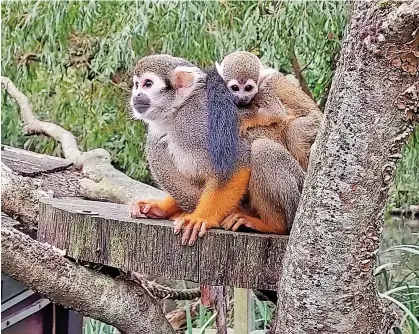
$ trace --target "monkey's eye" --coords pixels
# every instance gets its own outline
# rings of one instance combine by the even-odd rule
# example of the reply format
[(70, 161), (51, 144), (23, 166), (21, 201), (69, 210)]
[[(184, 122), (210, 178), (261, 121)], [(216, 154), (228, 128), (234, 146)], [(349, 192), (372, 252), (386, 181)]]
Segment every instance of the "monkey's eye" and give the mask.
[(253, 86), (249, 85), (248, 84), (245, 88), (246, 93), (247, 92), (251, 92), (253, 90)]
[(135, 89), (138, 89), (139, 85), (138, 81), (136, 81), (135, 84)]
[(149, 80), (151, 79), (146, 79), (143, 85), (143, 87), (149, 88), (153, 85), (153, 81)]
[(233, 85), (232, 87), (231, 85), (231, 89), (236, 92), (239, 91), (239, 87), (237, 85)]

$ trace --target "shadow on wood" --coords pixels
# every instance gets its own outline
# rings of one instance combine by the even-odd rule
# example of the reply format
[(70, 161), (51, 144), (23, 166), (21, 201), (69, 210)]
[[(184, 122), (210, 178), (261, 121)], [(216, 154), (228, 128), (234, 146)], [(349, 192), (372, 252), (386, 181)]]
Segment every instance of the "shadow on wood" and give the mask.
[(128, 206), (113, 203), (90, 201), (71, 198), (52, 198), (41, 200), (38, 239), (66, 251), (66, 255), (73, 258), (146, 274), (154, 275), (170, 279), (181, 279), (213, 285), (221, 285), (245, 288), (253, 288), (275, 290), (275, 285), (278, 280), (287, 240), (285, 236), (211, 230), (192, 247), (181, 245), (180, 236), (174, 235), (172, 222), (163, 220), (143, 219), (133, 219), (129, 217)]

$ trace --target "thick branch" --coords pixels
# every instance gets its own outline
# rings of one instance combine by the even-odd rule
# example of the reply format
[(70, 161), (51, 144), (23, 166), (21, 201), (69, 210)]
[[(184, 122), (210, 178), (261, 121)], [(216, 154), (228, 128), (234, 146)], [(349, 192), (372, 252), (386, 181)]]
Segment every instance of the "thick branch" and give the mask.
[[(384, 6), (378, 1), (354, 2), (354, 10), (341, 53), (326, 106), (324, 122), (316, 139), (316, 149), (311, 156), (307, 176), (283, 263), (283, 271), (279, 287), (277, 315), (270, 333), (276, 334), (317, 333), (387, 333), (393, 319), (377, 294), (373, 273), (376, 253), (379, 247), (380, 235), (383, 224), (383, 213), (400, 153), (414, 127), (419, 105), (418, 99), (417, 66), (418, 55), (410, 50), (419, 35), (419, 1), (391, 2), (390, 6)], [(405, 53), (410, 57), (401, 56), (399, 67), (386, 57)]]
[[(78, 189), (71, 190), (70, 182), (74, 182), (74, 178), (78, 176), (74, 172), (64, 171), (58, 175), (50, 174), (41, 179), (21, 176), (16, 174), (2, 162), (1, 165), (2, 184), (1, 189), (2, 207), (2, 211), (11, 216), (19, 218), (18, 229), (35, 237), (37, 228), (39, 209), (39, 203), (40, 199), (56, 195), (60, 196), (75, 196)], [(200, 292), (199, 288), (193, 289), (173, 289), (148, 280), (144, 277), (136, 273), (132, 272), (126, 278), (134, 281), (149, 292), (153, 296), (158, 299), (168, 299), (187, 300), (194, 299), (200, 296)], [(58, 188), (64, 188), (65, 192), (56, 194), (51, 188), (53, 187)]]
[(24, 230), (29, 233), (35, 231), (37, 225), (39, 209), (39, 199), (47, 197), (52, 197), (52, 193), (42, 189), (42, 184), (37, 184), (30, 178), (21, 176), (16, 174), (2, 162), (1, 165), (1, 210), (9, 215), (19, 217), (25, 224)]
[(114, 326), (124, 333), (135, 334), (174, 333), (154, 299), (137, 284), (121, 279), (114, 279), (76, 264), (64, 258), (62, 252), (49, 245), (35, 241), (26, 235), (9, 226), (3, 226), (1, 232), (2, 258), (2, 270), (32, 289), (36, 290), (45, 297), (66, 307), (71, 308), (85, 315), (99, 320)]

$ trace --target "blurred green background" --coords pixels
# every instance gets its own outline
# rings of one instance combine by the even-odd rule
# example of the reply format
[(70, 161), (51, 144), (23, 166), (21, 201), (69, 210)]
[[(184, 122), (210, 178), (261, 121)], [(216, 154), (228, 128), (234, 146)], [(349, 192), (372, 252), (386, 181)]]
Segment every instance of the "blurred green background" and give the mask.
[[(263, 62), (285, 73), (292, 73), (290, 58), (295, 53), (311, 92), (321, 107), (325, 104), (349, 11), (347, 3), (340, 1), (273, 2), (269, 1), (148, 1), (134, 2), (112, 1), (28, 2), (2, 1), (2, 58), (1, 67), (2, 75), (10, 77), (20, 90), (27, 95), (34, 107), (34, 111), (41, 119), (55, 122), (74, 133), (82, 150), (101, 147), (110, 151), (115, 166), (134, 178), (146, 182), (151, 182), (144, 155), (144, 128), (141, 122), (130, 121), (127, 105), (130, 87), (130, 70), (138, 58), (151, 53), (168, 53), (186, 58), (202, 67), (209, 66), (226, 54), (237, 49), (249, 50), (260, 56)], [(419, 131), (417, 127), (398, 166), (395, 184), (392, 189), (389, 208), (419, 204)], [(17, 105), (2, 90), (1, 143), (59, 156), (62, 148), (54, 140), (36, 136), (23, 136)], [(381, 291), (419, 282), (416, 272), (418, 258), (416, 253), (407, 251), (401, 258), (384, 258), (388, 263), (397, 262), (400, 267), (383, 270), (378, 274), (385, 277), (379, 280)], [(384, 235), (384, 244), (386, 248), (396, 244), (417, 243), (417, 235), (398, 221), (389, 220)], [(419, 302), (411, 303), (411, 293), (399, 298), (417, 314)], [(406, 327), (406, 333), (417, 333), (414, 324)], [(410, 266), (401, 270), (401, 265)]]

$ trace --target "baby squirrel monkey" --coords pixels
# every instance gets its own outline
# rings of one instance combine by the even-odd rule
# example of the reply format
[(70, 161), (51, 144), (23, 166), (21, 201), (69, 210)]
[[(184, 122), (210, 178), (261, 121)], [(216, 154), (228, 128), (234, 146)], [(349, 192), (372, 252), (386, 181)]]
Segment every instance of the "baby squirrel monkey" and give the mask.
[[(170, 195), (162, 200), (152, 200), (142, 199), (131, 205), (131, 216), (136, 217), (165, 218), (175, 220), (175, 234), (183, 228), (182, 243), (191, 245), (210, 228), (218, 227), (227, 216), (238, 208), (241, 199), (249, 184), (250, 205), (259, 213), (261, 219), (252, 217), (251, 227), (261, 231), (282, 234), (286, 234), (293, 220), (304, 179), (304, 173), (299, 165), (285, 149), (274, 142), (266, 139), (255, 140), (251, 145), (246, 141), (239, 140), (237, 108), (229, 92), (222, 79), (215, 70), (205, 72), (184, 59), (165, 55), (153, 55), (140, 59), (134, 69), (134, 84), (130, 102), (134, 118), (144, 120), (148, 125), (146, 152), (152, 175), (157, 182)], [(218, 118), (210, 115), (209, 101), (215, 101), (212, 110), (216, 110)], [(218, 100), (213, 100), (214, 96), (219, 96)]]
[[(244, 51), (236, 51), (226, 56), (220, 64), (216, 63), (217, 71), (224, 80), (234, 97), (235, 103), (240, 107), (240, 132), (243, 137), (247, 136), (249, 129), (273, 126), (276, 133), (273, 139), (278, 140), (285, 145), (304, 170), (307, 170), (311, 145), (313, 144), (323, 115), (313, 100), (298, 87), (292, 83), (282, 74), (271, 68), (264, 68), (259, 58), (251, 53)], [(263, 132), (273, 134), (269, 129), (262, 129)]]

